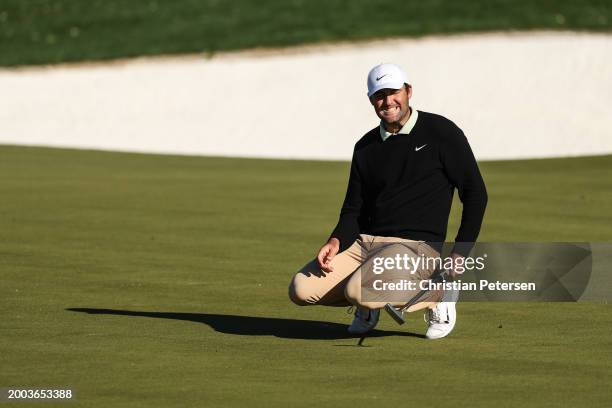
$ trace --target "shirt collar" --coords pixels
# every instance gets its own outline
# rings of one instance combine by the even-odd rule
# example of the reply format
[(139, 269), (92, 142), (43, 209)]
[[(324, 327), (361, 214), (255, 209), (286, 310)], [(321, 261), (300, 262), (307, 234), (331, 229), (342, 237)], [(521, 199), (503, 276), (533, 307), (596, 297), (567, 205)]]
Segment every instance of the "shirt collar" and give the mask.
[[(418, 111), (411, 107), (412, 111), (409, 119), (399, 131), (397, 134), (409, 134), (412, 130), (416, 123), (418, 118)], [(387, 131), (381, 120), (380, 127), (380, 135), (383, 141), (394, 134)]]

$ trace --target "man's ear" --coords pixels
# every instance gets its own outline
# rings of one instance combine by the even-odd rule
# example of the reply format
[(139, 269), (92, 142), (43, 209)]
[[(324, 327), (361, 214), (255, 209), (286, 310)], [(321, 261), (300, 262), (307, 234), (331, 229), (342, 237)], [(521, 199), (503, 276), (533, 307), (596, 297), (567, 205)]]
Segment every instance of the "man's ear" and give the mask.
[(408, 95), (409, 100), (412, 96), (412, 86), (410, 84), (406, 83), (404, 84)]
[(368, 98), (372, 106), (374, 106), (374, 100), (372, 96), (369, 96)]

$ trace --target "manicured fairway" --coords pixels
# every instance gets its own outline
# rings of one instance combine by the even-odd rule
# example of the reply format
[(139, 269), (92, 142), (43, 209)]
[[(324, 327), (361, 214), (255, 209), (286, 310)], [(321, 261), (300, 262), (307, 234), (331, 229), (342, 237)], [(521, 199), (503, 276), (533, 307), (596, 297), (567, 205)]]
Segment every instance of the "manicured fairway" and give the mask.
[(552, 0), (544, 1), (522, 0), (438, 0), (425, 2), (417, 0), (392, 1), (388, 0), (300, 0), (294, 1), (272, 0), (198, 0), (3, 0), (0, 4), (0, 65), (12, 66), (165, 54), (190, 53), (212, 54), (219, 51), (337, 41), (435, 34), (534, 29), (610, 31), (612, 26), (612, 3), (608, 0)]
[[(612, 310), (605, 304), (459, 304), (460, 321), (449, 339), (429, 342), (420, 337), (425, 328), (420, 313), (400, 328), (384, 315), (377, 333), (360, 347), (344, 331), (351, 318), (342, 308), (297, 308), (288, 301), (285, 290), (292, 274), (312, 256), (334, 226), (345, 189), (348, 163), (161, 156), (0, 146), (0, 387), (68, 387), (74, 390), (79, 407), (259, 406), (266, 407), (378, 406), (521, 407), (606, 407), (611, 406)], [(612, 241), (612, 156), (586, 158), (482, 163), (481, 168), (489, 188), (489, 206), (481, 239), (492, 241)], [(456, 207), (449, 235), (454, 236), (458, 214)]]

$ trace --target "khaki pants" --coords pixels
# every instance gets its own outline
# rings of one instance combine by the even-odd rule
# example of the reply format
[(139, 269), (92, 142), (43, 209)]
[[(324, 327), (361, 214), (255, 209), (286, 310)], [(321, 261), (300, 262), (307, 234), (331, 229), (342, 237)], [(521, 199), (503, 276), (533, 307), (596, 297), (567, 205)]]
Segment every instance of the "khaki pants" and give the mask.
[[(346, 250), (337, 254), (330, 263), (333, 268), (333, 272), (325, 272), (320, 269), (317, 259), (310, 261), (294, 276), (289, 286), (289, 297), (296, 304), (301, 306), (312, 305), (341, 306), (355, 305), (371, 309), (382, 308), (388, 302), (397, 307), (402, 306), (418, 293), (419, 289), (405, 293), (406, 298), (390, 301), (368, 297), (367, 301), (362, 299), (362, 266), (386, 251), (390, 254), (393, 246), (401, 245), (404, 249), (415, 257), (422, 256), (433, 258), (439, 257), (439, 253), (425, 242), (389, 237), (384, 237), (361, 234), (357, 240)], [(408, 311), (413, 311), (433, 306), (440, 301), (443, 295), (442, 291), (430, 291), (423, 297), (422, 301), (411, 307)], [(423, 268), (410, 275), (410, 279), (417, 280), (427, 280), (435, 270)]]

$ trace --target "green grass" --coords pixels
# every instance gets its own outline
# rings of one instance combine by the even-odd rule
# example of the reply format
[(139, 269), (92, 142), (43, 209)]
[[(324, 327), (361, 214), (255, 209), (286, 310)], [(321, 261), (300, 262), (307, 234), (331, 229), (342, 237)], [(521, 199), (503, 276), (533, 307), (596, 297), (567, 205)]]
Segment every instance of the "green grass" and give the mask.
[(70, 61), (99, 60), (146, 55), (186, 53), (205, 53), (259, 47), (271, 47), (345, 40), (358, 40), (396, 36), (420, 36), (430, 34), (476, 32), (495, 30), (521, 30), (544, 29), (611, 31), (612, 23), (612, 2), (608, 0), (552, 0), (544, 1), (522, 0), (434, 0), (430, 1), (410, 0), (402, 1), (380, 0), (298, 0), (292, 1), (270, 0), (87, 0), (3, 0), (0, 4), (0, 65), (7, 66), (55, 63)]
[[(0, 153), (0, 387), (72, 387), (80, 407), (252, 406), (277, 407), (350, 406), (521, 407), (610, 407), (612, 313), (608, 305), (589, 303), (508, 304), (460, 303), (460, 319), (453, 335), (442, 341), (428, 341), (407, 334), (425, 331), (419, 314), (400, 329), (384, 316), (377, 337), (368, 338), (362, 348), (344, 334), (350, 318), (343, 309), (318, 307), (300, 308), (290, 303), (285, 292), (290, 278), (314, 253), (335, 224), (345, 188), (348, 163), (162, 156), (3, 146)], [(489, 187), (490, 201), (481, 238), (489, 241), (534, 240), (573, 241), (612, 240), (612, 156), (482, 163), (481, 168)], [(458, 228), (455, 208), (449, 236)]]

